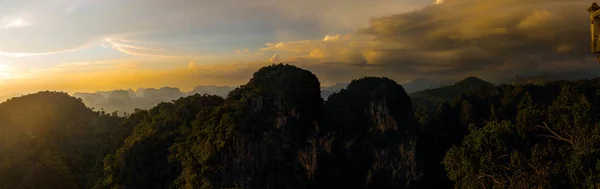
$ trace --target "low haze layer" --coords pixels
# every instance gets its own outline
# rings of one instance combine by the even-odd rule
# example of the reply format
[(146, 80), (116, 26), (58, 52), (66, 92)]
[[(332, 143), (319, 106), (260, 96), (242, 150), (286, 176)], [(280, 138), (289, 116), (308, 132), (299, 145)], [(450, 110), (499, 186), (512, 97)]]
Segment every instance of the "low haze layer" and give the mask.
[[(135, 90), (131, 89), (123, 90), (101, 91), (90, 93), (84, 93), (78, 92), (73, 94), (72, 96), (81, 99), (84, 104), (89, 107), (100, 111), (104, 111), (110, 113), (117, 111), (119, 113), (133, 113), (137, 109), (148, 109), (153, 107), (162, 102), (170, 102), (179, 98), (199, 94), (216, 95), (223, 98), (226, 98), (230, 92), (237, 87), (206, 85), (194, 87), (192, 91), (182, 91), (178, 88), (169, 87), (155, 88), (139, 88)], [(347, 86), (349, 83), (339, 83), (335, 85), (321, 88), (321, 98), (326, 99), (332, 94), (339, 91)], [(415, 83), (420, 86), (424, 86), (423, 84)], [(12, 95), (11, 97), (21, 95)], [(3, 98), (8, 99), (9, 96)]]

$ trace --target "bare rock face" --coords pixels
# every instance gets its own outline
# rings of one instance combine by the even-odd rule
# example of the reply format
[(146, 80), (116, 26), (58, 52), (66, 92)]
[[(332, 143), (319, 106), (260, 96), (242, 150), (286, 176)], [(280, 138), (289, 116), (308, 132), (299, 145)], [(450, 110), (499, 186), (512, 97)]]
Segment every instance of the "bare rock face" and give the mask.
[(416, 158), (416, 124), (412, 110), (410, 99), (402, 87), (390, 79), (368, 77), (352, 81), (348, 88), (330, 96), (324, 107), (324, 120), (320, 132), (320, 139), (322, 144), (332, 144), (328, 146), (321, 146), (315, 182), (319, 188), (409, 188), (413, 182), (420, 178), (421, 173), (417, 165)]
[(108, 103), (111, 104), (127, 104), (129, 101), (130, 103), (132, 99), (128, 91), (124, 90), (116, 90), (111, 93), (107, 99)]
[[(324, 105), (320, 93), (320, 84), (315, 75), (308, 71), (293, 66), (280, 64), (261, 68), (248, 83), (232, 91), (222, 104), (201, 109), (189, 128), (187, 119), (175, 125), (182, 125), (171, 139), (173, 143), (168, 147), (168, 161), (164, 165), (172, 165), (172, 174), (165, 174), (166, 185), (176, 188), (243, 188), (247, 189), (328, 188), (408, 188), (421, 174), (415, 159), (415, 121), (410, 100), (403, 88), (392, 80), (385, 78), (365, 78), (353, 81), (346, 89), (332, 95)], [(164, 147), (162, 152), (167, 152)]]
[(314, 172), (317, 154), (315, 144), (311, 141), (316, 131), (323, 101), (320, 96), (320, 85), (317, 77), (308, 71), (292, 66), (279, 64), (265, 67), (256, 72), (249, 83), (234, 90), (230, 93), (225, 103), (215, 115), (221, 119), (213, 124), (204, 124), (202, 127), (211, 132), (199, 138), (199, 142), (206, 144), (199, 150), (205, 159), (201, 164), (206, 171), (200, 176), (203, 183), (210, 183), (211, 187), (220, 188), (238, 187), (243, 188), (307, 188), (309, 178)]

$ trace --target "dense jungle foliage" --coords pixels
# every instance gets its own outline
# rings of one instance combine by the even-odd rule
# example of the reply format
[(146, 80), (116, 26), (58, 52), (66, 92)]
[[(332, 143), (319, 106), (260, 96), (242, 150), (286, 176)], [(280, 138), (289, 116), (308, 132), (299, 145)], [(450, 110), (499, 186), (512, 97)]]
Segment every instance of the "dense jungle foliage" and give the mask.
[(289, 65), (279, 64), (265, 67), (257, 71), (249, 82), (230, 92), (226, 98), (213, 95), (193, 95), (162, 103), (148, 110), (139, 109), (130, 114), (98, 112), (86, 107), (81, 100), (64, 93), (45, 91), (10, 99), (0, 104), (0, 188), (108, 188), (115, 189), (138, 188), (378, 188), (599, 188), (600, 178), (600, 79), (549, 82), (542, 85), (507, 85), (495, 86), (477, 78), (469, 77), (453, 85), (407, 94), (402, 86), (387, 78), (367, 77), (354, 80), (347, 87), (322, 100), (319, 80), (311, 72)]

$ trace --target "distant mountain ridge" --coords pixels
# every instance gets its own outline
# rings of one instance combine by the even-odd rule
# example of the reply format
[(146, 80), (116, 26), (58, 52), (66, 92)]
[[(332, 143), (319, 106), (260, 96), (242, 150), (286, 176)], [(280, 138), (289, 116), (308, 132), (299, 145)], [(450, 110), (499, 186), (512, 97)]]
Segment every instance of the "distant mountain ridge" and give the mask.
[(326, 100), (328, 99), (328, 97), (334, 93), (338, 92), (343, 89), (347, 87), (348, 85), (348, 83), (336, 83), (335, 85), (331, 86), (321, 87), (321, 97)]
[(124, 90), (102, 91), (91, 93), (74, 93), (72, 96), (82, 99), (86, 106), (101, 110), (108, 112), (113, 112), (115, 111), (131, 113), (136, 109), (148, 109), (156, 105), (161, 102), (169, 102), (179, 98), (196, 94), (202, 94), (215, 95), (223, 97), (226, 97), (228, 93), (236, 87), (208, 85), (206, 86), (197, 86), (191, 91), (187, 92), (183, 92), (178, 88), (173, 87), (151, 88), (139, 88), (136, 90), (130, 89)]
[(452, 80), (446, 80), (438, 81), (429, 79), (421, 78), (417, 78), (415, 79), (403, 84), (401, 84), (404, 88), (407, 93), (411, 93), (428, 89), (432, 89), (440, 87), (447, 85), (450, 85), (456, 81)]
[[(178, 88), (173, 87), (151, 88), (139, 88), (135, 90), (131, 89), (107, 91), (101, 91), (89, 93), (76, 92), (72, 96), (82, 99), (86, 106), (94, 108), (98, 110), (103, 110), (107, 112), (113, 112), (115, 111), (131, 113), (136, 109), (148, 109), (156, 105), (161, 102), (169, 102), (182, 97), (190, 96), (196, 94), (202, 94), (215, 95), (226, 98), (230, 92), (234, 90), (237, 87), (229, 86), (202, 85), (194, 87), (191, 91), (186, 92), (182, 91)], [(321, 97), (326, 100), (330, 95), (343, 89), (349, 84), (347, 83), (336, 83), (336, 85), (321, 87)]]
[(422, 173), (416, 158), (416, 124), (408, 96), (402, 87), (391, 79), (370, 77), (353, 80), (346, 89), (332, 95), (324, 102), (321, 96), (320, 84), (317, 77), (309, 71), (292, 66), (280, 64), (261, 68), (247, 83), (235, 89), (224, 99), (213, 96), (190, 96), (168, 103), (161, 103), (148, 111), (139, 111), (133, 115), (146, 115), (118, 150), (104, 159), (104, 177), (98, 181), (98, 188), (311, 188), (319, 189), (340, 188), (408, 188), (414, 188)]
[[(112, 112), (117, 111), (130, 113), (137, 109), (148, 109), (161, 102), (169, 102), (179, 98), (197, 94), (202, 94), (215, 95), (226, 98), (230, 92), (237, 88), (230, 86), (201, 85), (188, 92), (184, 92), (175, 87), (149, 88), (139, 88), (136, 90), (131, 89), (107, 91), (100, 91), (93, 93), (74, 93), (73, 96), (82, 99), (85, 104), (90, 107), (108, 112)], [(468, 77), (455, 83), (450, 80), (434, 80), (418, 78), (401, 85), (414, 99), (413, 93), (418, 94), (440, 93), (438, 91), (454, 91), (447, 95), (433, 94), (434, 101), (439, 102), (457, 95), (461, 92), (479, 88), (483, 86), (494, 86), (488, 82), (475, 77)], [(326, 101), (331, 94), (339, 92), (347, 87), (349, 83), (337, 83), (331, 86), (321, 86), (321, 97)], [(417, 104), (421, 104), (422, 98), (416, 97)], [(457, 89), (450, 89), (449, 86)], [(425, 93), (419, 93), (426, 91)]]
[[(151, 88), (125, 89), (105, 91), (99, 91), (91, 93), (78, 92), (73, 94), (74, 97), (81, 98), (88, 107), (92, 107), (98, 110), (103, 110), (107, 112), (112, 112), (117, 111), (130, 113), (136, 109), (147, 109), (152, 107), (161, 102), (169, 102), (178, 98), (188, 96), (195, 94), (203, 94), (216, 95), (224, 98), (237, 87), (231, 86), (201, 85), (191, 90), (186, 92), (173, 87)], [(462, 91), (467, 91), (485, 86), (490, 86), (491, 83), (475, 77), (468, 77), (457, 82), (454, 80), (437, 80), (422, 78), (417, 78), (405, 83), (401, 85), (410, 96), (416, 100), (416, 104), (429, 103), (421, 100), (423, 100), (422, 95), (432, 93), (436, 93), (441, 90), (449, 90), (448, 87), (452, 86), (457, 89), (449, 95), (443, 95), (437, 94), (429, 95), (430, 100), (437, 99), (432, 101), (441, 102), (448, 98), (452, 98)], [(349, 83), (337, 83), (331, 86), (321, 86), (321, 97), (325, 100), (334, 93), (338, 92), (346, 87)], [(566, 77), (570, 74), (543, 75), (549, 81), (565, 79), (566, 80), (577, 79), (573, 77)], [(518, 78), (512, 77), (493, 82), (498, 85), (502, 84), (521, 83)], [(0, 101), (15, 97), (22, 95), (13, 94), (0, 97)], [(590, 77), (594, 74), (588, 74), (580, 77)]]
[[(600, 182), (600, 145), (600, 108), (600, 78), (575, 81), (558, 81), (541, 84), (536, 83), (496, 86), (477, 77), (468, 77), (448, 86), (411, 93), (419, 97), (426, 97), (426, 102), (437, 103), (436, 98), (443, 99), (437, 106), (414, 109), (415, 102), (400, 84), (386, 77), (365, 77), (355, 80), (323, 101), (319, 79), (309, 71), (289, 65), (280, 64), (261, 68), (247, 83), (233, 90), (224, 98), (214, 95), (193, 95), (158, 104), (147, 110), (138, 110), (127, 116), (95, 111), (85, 106), (82, 100), (63, 92), (44, 91), (10, 99), (0, 105), (0, 188), (291, 188), (329, 189), (334, 188), (400, 188), (409, 189), (434, 188), (596, 188)], [(184, 93), (177, 88), (164, 87), (159, 89), (125, 90), (91, 93), (100, 98), (108, 98), (107, 104), (133, 102), (137, 99), (172, 98)]]
[[(444, 86), (453, 84), (456, 80), (434, 80), (422, 78), (417, 78), (415, 79), (410, 81), (406, 83), (401, 84), (407, 93), (410, 93), (424, 90), (428, 89), (432, 89)], [(321, 88), (321, 95), (323, 99), (327, 99), (331, 94), (338, 92), (343, 89), (347, 87), (348, 83), (336, 83), (335, 85), (324, 87)]]
[(488, 87), (495, 86), (492, 84), (491, 83), (479, 78), (470, 76), (459, 81), (452, 85), (455, 87), (458, 87), (462, 89), (477, 89), (483, 87)]
[(489, 82), (479, 78), (470, 76), (463, 79), (451, 85), (439, 87), (440, 88), (431, 89), (415, 92), (409, 94), (413, 102), (413, 107), (424, 106), (436, 106), (445, 101), (448, 101), (456, 97), (462, 93), (473, 91), (475, 91), (486, 88), (492, 88), (496, 86)]

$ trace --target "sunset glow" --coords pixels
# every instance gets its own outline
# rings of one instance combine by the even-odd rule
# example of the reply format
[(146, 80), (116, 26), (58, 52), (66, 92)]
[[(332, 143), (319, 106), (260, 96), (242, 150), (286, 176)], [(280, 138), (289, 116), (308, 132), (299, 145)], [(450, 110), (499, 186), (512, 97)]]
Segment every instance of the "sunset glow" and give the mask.
[[(509, 73), (566, 71), (552, 68), (573, 63), (580, 66), (570, 68), (588, 71), (597, 68), (587, 64), (590, 57), (582, 54), (580, 49), (588, 47), (586, 36), (578, 34), (587, 32), (585, 12), (578, 9), (592, 1), (554, 1), (550, 3), (540, 1), (539, 5), (522, 7), (518, 1), (474, 1), (458, 0), (436, 1), (382, 0), (372, 1), (299, 1), (261, 0), (256, 2), (179, 0), (172, 2), (155, 0), (107, 1), (52, 0), (48, 1), (2, 1), (0, 6), (16, 8), (0, 11), (0, 54), (2, 90), (16, 93), (49, 89), (72, 92), (108, 89), (169, 86), (187, 88), (202, 84), (238, 85), (244, 83), (254, 70), (266, 64), (284, 62), (313, 70), (326, 86), (364, 75), (387, 76), (401, 83), (420, 77), (457, 78), (469, 75), (484, 75), (493, 80), (499, 77), (486, 72), (499, 70)], [(524, 48), (532, 52), (530, 58), (515, 58), (520, 51), (506, 51), (506, 49)], [(505, 10), (492, 15), (487, 12), (499, 8)], [(545, 58), (553, 58), (552, 62), (546, 62)], [(544, 42), (552, 37), (553, 42)], [(147, 80), (139, 78), (157, 78)]]

